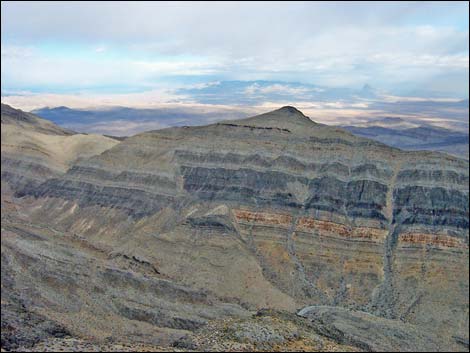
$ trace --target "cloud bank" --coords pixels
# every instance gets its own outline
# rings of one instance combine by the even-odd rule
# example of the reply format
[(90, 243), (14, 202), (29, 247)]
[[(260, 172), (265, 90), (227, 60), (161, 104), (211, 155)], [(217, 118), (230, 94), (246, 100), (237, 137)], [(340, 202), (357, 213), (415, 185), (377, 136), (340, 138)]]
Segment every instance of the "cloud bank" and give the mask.
[[(264, 2), (245, 3), (227, 2), (220, 3), (162, 2), (16, 2), (3, 1), (2, 5), (2, 93), (23, 90), (53, 93), (102, 92), (112, 93), (174, 88), (216, 81), (259, 80), (302, 83), (336, 87), (361, 87), (366, 83), (399, 94), (427, 91), (463, 98), (468, 95), (469, 48), (468, 43), (468, 2), (414, 2), (380, 3), (358, 2), (354, 3)], [(283, 87), (272, 86), (273, 92)], [(258, 93), (253, 86), (253, 95)]]

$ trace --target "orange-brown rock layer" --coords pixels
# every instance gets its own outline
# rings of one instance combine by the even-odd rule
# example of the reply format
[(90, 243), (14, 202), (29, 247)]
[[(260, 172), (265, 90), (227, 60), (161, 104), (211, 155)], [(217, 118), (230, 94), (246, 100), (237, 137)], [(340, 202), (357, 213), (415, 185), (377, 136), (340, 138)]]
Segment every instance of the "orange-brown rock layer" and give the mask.
[(253, 212), (245, 210), (235, 209), (234, 214), (236, 218), (239, 222), (245, 222), (262, 224), (267, 225), (288, 227), (292, 222), (292, 216), (287, 214), (281, 214), (262, 212)]
[[(315, 232), (321, 236), (338, 236), (348, 238), (352, 238), (381, 241), (385, 238), (388, 230), (368, 227), (352, 227), (342, 224), (334, 222), (316, 219), (309, 217), (299, 217), (295, 223), (294, 231), (311, 232)], [(235, 209), (234, 214), (237, 220), (242, 223), (252, 223), (260, 225), (266, 225), (275, 227), (279, 226), (284, 228), (288, 227), (292, 224), (293, 216), (285, 214), (261, 212), (256, 212), (245, 210)]]
[(458, 238), (440, 234), (413, 233), (409, 232), (407, 233), (399, 234), (399, 242), (402, 243), (420, 244), (425, 245), (431, 245), (435, 246), (440, 247), (461, 248), (468, 249), (468, 245), (461, 239)]

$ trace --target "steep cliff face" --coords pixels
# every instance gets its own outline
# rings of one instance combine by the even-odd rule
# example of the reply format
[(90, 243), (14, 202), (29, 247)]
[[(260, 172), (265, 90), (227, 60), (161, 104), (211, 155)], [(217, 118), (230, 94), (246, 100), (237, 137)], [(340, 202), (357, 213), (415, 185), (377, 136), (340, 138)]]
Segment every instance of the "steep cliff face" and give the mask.
[(109, 255), (142, 258), (156, 266), (159, 275), (198, 291), (208, 291), (224, 302), (236, 303), (248, 309), (270, 308), (288, 310), (310, 305), (340, 306), (364, 311), (393, 320), (402, 320), (434, 332), (443, 340), (452, 340), (452, 336), (468, 338), (468, 180), (468, 162), (443, 154), (427, 152), (406, 152), (369, 140), (356, 137), (343, 130), (315, 123), (292, 106), (248, 119), (224, 122), (206, 126), (173, 128), (139, 134), (94, 157), (78, 161), (64, 174), (23, 189), (22, 207), (32, 223), (48, 225), (57, 231), (81, 235), (90, 245), (105, 249)]

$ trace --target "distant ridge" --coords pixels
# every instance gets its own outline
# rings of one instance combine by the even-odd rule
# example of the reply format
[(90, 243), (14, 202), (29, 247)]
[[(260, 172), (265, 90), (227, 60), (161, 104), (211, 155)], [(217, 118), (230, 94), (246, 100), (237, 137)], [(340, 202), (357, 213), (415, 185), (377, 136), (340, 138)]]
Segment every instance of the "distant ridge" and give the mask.
[(427, 124), (421, 124), (409, 122), (401, 118), (387, 117), (382, 119), (374, 120), (359, 126), (349, 125), (343, 125), (342, 128), (358, 136), (371, 139), (388, 144), (388, 145), (406, 150), (429, 150), (447, 153), (462, 158), (469, 159), (469, 135), (467, 131), (460, 131), (452, 130)]

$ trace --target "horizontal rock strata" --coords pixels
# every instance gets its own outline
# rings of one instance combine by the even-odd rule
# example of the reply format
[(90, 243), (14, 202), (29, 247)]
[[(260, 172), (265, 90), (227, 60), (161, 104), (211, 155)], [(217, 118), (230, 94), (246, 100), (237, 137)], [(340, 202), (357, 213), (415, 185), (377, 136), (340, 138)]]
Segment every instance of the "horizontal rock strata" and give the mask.
[[(452, 336), (468, 337), (468, 262), (469, 216), (468, 161), (438, 153), (426, 152), (406, 152), (372, 141), (356, 137), (340, 129), (315, 123), (293, 108), (286, 108), (251, 118), (199, 127), (172, 128), (148, 132), (130, 137), (104, 152), (74, 162), (65, 174), (49, 176), (42, 182), (24, 188), (19, 201), (31, 222), (47, 223), (62, 232), (78, 234), (95, 247), (105, 247), (109, 253), (120, 254), (115, 260), (120, 265), (149, 274), (151, 267), (128, 259), (143, 259), (156, 268), (160, 276), (197, 291), (206, 289), (221, 301), (234, 303), (248, 309), (270, 308), (289, 310), (312, 304), (346, 307), (384, 316), (389, 320), (401, 320), (434, 333), (443, 341)], [(197, 329), (201, 317), (191, 312), (187, 322), (181, 325), (169, 318), (160, 320), (157, 314), (123, 302), (112, 309), (127, 318), (182, 330)], [(5, 160), (6, 165), (17, 163)]]

